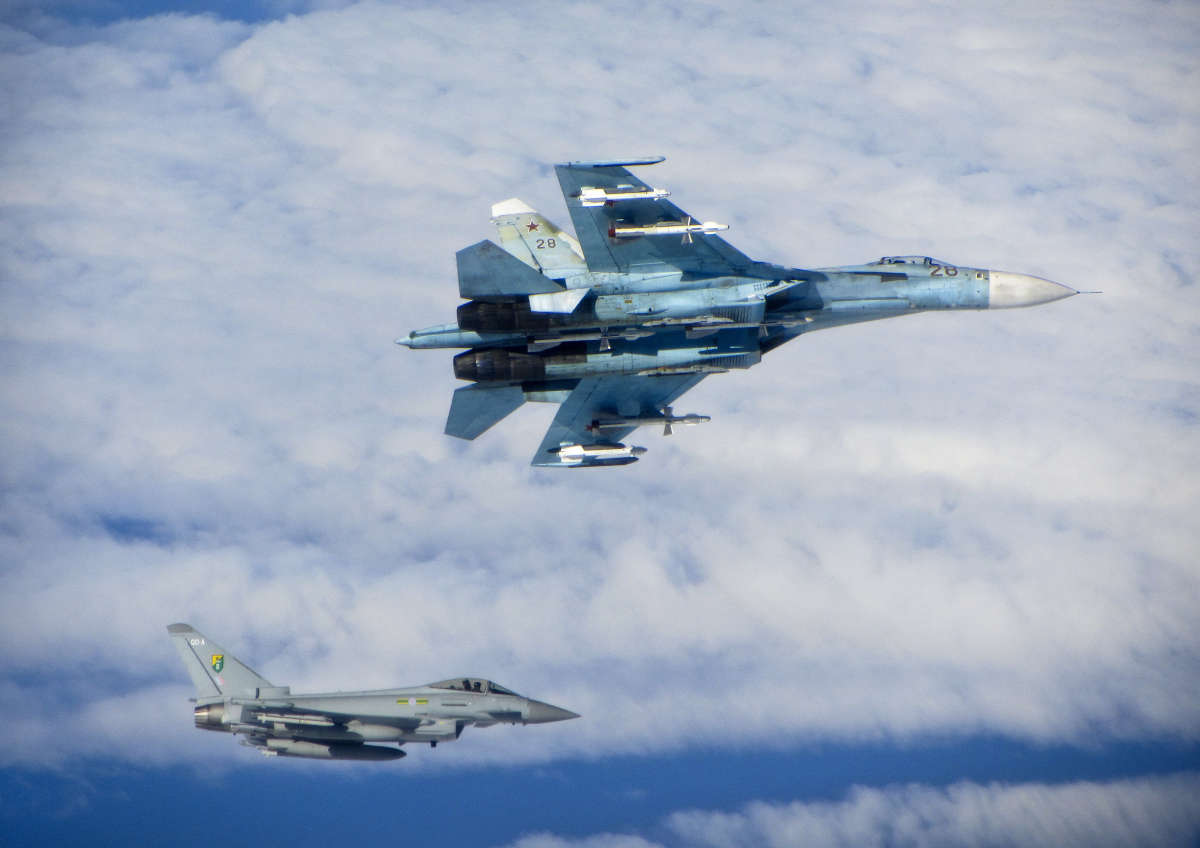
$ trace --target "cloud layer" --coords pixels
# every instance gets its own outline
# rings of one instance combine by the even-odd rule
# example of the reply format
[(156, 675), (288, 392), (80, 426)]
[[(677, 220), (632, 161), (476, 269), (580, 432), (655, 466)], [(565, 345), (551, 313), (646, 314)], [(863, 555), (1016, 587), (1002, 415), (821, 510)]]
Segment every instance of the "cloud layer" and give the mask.
[(662, 822), (662, 838), (622, 834), (601, 834), (578, 839), (539, 834), (520, 838), (511, 848), (664, 848), (677, 845), (698, 848), (737, 848), (743, 846), (830, 848), (837, 846), (959, 846), (963, 845), (1032, 846), (1192, 846), (1200, 833), (1200, 809), (1195, 802), (1200, 782), (1195, 774), (1095, 784), (1086, 782), (1055, 786), (959, 783), (945, 788), (912, 785), (873, 789), (857, 788), (841, 801), (782, 804), (752, 803), (734, 814), (693, 811), (675, 813)]
[[(527, 732), (483, 731), (468, 739), (474, 763), (729, 744), (997, 733), (1037, 740), (1197, 737), (1200, 725), (1197, 433), (1197, 294), (1197, 25), (1187, 6), (1002, 6), (896, 14), (874, 4), (733, 12), (701, 3), (585, 7), (527, 3), (518, 14), (368, 3), (255, 26), (171, 15), (99, 27), (4, 28), (0, 73), (12, 82), (0, 169), (3, 490), (0, 494), (0, 705), (26, 718), (0, 729), (4, 763), (51, 766), (75, 754), (151, 761), (243, 761), (244, 752), (191, 731), (186, 684), (162, 625), (188, 619), (273, 680), (301, 689), (368, 688), (477, 673), (584, 714), (586, 720)], [(526, 467), (551, 411), (531, 404), (473, 444), (440, 435), (453, 382), (448, 355), (395, 350), (390, 339), (453, 314), (453, 251), (488, 235), (488, 204), (516, 194), (566, 223), (549, 162), (623, 153), (668, 155), (650, 174), (689, 212), (731, 222), (730, 240), (754, 256), (814, 268), (910, 251), (1044, 276), (1106, 293), (1021, 312), (921, 316), (800, 338), (748, 373), (713, 377), (679, 404), (715, 421), (651, 446), (643, 463), (614, 473), (554, 473)], [(601, 37), (615, 18), (631, 22), (637, 38)]]

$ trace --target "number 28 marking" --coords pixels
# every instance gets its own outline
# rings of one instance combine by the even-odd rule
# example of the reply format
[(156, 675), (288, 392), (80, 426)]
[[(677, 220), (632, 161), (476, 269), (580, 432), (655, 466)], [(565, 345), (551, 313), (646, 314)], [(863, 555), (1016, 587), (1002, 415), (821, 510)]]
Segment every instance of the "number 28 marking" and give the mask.
[(538, 249), (555, 248), (557, 243), (555, 238), (546, 238), (544, 239), (540, 238), (536, 240), (536, 248)]
[(935, 264), (930, 267), (932, 267), (931, 276), (942, 276), (944, 270), (944, 275), (950, 277), (957, 276), (958, 272), (957, 267), (948, 265), (944, 266)]

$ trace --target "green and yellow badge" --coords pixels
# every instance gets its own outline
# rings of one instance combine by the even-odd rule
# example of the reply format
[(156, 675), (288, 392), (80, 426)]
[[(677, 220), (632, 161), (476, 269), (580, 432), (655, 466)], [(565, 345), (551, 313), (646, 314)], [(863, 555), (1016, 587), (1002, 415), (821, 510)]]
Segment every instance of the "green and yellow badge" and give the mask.
[(224, 665), (224, 655), (217, 654), (219, 655), (212, 655), (211, 660), (211, 666), (214, 672), (220, 673), (223, 669)]

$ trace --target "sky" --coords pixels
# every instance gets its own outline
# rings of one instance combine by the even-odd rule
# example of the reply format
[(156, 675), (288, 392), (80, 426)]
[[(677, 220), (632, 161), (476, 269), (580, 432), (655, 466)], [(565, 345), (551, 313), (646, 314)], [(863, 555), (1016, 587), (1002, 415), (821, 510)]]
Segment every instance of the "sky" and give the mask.
[[(1200, 11), (1193, 2), (934, 3), (531, 3), (9, 3), (0, 15), (0, 652), (0, 822), (5, 844), (190, 844), (432, 839), (524, 848), (843, 845), (1194, 845), (1200, 842), (1200, 437), (1200, 70)], [(470, 444), (441, 434), (454, 381), (448, 352), (402, 350), (392, 339), (454, 317), (456, 249), (493, 236), (489, 205), (515, 195), (567, 226), (552, 164), (566, 160), (666, 155), (640, 174), (699, 219), (730, 223), (727, 240), (756, 259), (819, 268), (906, 253), (1025, 273), (1100, 292), (1026, 310), (929, 314), (811, 334), (774, 351), (749, 372), (712, 376), (675, 405), (714, 419), (665, 439), (641, 430), (648, 454), (630, 467), (572, 473), (528, 467), (553, 410), (531, 403)], [(192, 726), (189, 683), (163, 628), (187, 620), (274, 682), (304, 691), (393, 687), (471, 674), (582, 714), (575, 722), (465, 731), (462, 740), (382, 765), (271, 759)]]

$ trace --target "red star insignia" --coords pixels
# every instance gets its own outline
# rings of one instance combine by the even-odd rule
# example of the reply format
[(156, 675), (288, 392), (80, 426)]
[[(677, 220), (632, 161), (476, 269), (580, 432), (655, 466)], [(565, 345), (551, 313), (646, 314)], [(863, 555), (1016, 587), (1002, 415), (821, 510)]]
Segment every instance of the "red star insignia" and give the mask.
[(531, 218), (527, 226), (527, 230), (531, 232), (539, 229), (539, 225)]

